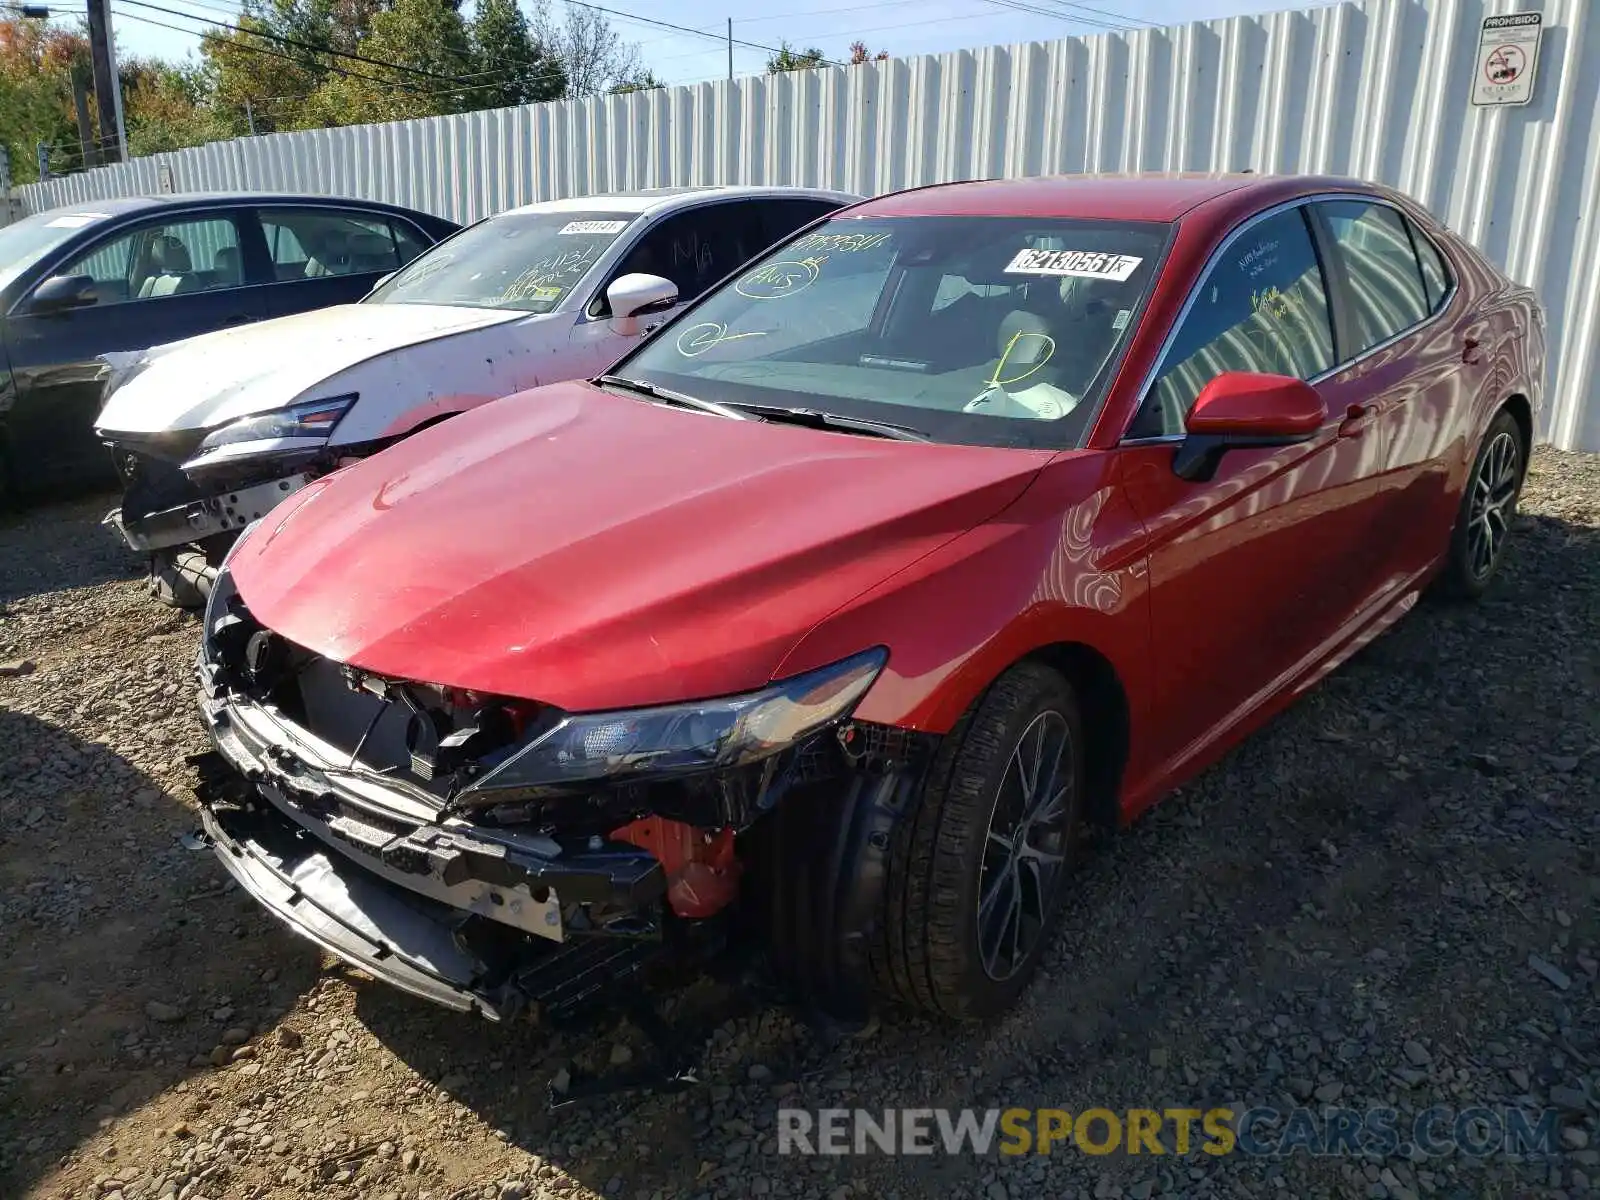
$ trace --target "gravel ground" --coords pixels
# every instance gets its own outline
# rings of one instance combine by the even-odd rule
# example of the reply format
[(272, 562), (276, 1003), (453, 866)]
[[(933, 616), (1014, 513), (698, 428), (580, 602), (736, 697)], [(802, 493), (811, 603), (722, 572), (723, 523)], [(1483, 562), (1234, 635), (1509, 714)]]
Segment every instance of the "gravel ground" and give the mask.
[[(544, 1084), (569, 1064), (644, 1054), (638, 1033), (619, 1020), (588, 1036), (496, 1027), (434, 1009), (338, 968), (272, 922), (177, 836), (194, 826), (184, 755), (204, 748), (190, 693), (194, 620), (153, 605), (97, 520), (105, 501), (47, 508), (0, 527), (0, 1197), (213, 1200), (295, 1197), (516, 1200), (542, 1196), (843, 1197), (1458, 1196), (1578, 1196), (1600, 1187), (1600, 869), (1600, 457), (1538, 453), (1506, 576), (1477, 608), (1424, 605), (1262, 734), (1090, 858), (1048, 969), (1013, 1016), (991, 1031), (955, 1031), (892, 1013), (870, 1033), (831, 1046), (786, 1011), (749, 998), (706, 1042), (702, 1087), (674, 1096), (627, 1095), (548, 1115)], [(991, 1105), (1082, 1109), (1304, 1103), (1368, 1108), (1523, 1104), (1563, 1108), (1562, 1153), (1553, 1160), (1109, 1156), (790, 1158), (773, 1151), (777, 1107)], [(707, 981), (678, 998), (680, 1010), (705, 1013), (734, 988)]]

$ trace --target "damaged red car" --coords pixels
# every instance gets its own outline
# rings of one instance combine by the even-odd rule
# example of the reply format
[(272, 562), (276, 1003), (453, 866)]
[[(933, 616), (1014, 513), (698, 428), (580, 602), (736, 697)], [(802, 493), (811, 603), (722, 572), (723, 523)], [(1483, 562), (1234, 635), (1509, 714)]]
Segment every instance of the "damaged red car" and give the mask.
[(602, 377), (514, 394), (305, 487), (235, 546), (210, 598), (198, 668), (215, 752), (201, 758), (204, 831), (239, 882), (291, 927), (384, 981), (489, 1018), (569, 1010), (661, 963), (712, 954), (736, 931), (756, 931), (788, 977), (840, 1013), (892, 999), (949, 1018), (995, 1015), (1018, 997), (1073, 902), (1073, 855), (1089, 832), (1122, 824), (1218, 757), (1412, 608), (1428, 586), (1476, 597), (1501, 565), (1538, 417), (1546, 350), (1539, 302), (1403, 195), (1348, 180), (1241, 175), (977, 181), (913, 190), (861, 203), (808, 227), (689, 306)]

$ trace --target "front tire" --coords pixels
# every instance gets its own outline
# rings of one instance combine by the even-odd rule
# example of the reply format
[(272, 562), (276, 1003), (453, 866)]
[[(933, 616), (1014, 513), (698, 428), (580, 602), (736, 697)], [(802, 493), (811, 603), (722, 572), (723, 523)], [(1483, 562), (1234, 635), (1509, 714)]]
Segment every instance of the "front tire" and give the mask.
[(1510, 413), (1502, 410), (1492, 421), (1479, 448), (1463, 494), (1441, 578), (1441, 591), (1454, 599), (1475, 600), (1482, 596), (1501, 567), (1526, 472), (1528, 449), (1520, 426)]
[(1083, 823), (1085, 781), (1081, 718), (1073, 689), (1060, 674), (1040, 663), (1021, 663), (1001, 675), (946, 739), (917, 804), (896, 829), (887, 871), (880, 986), (903, 1001), (938, 1016), (965, 1020), (993, 1016), (1012, 1005), (1033, 976), (1058, 924)]

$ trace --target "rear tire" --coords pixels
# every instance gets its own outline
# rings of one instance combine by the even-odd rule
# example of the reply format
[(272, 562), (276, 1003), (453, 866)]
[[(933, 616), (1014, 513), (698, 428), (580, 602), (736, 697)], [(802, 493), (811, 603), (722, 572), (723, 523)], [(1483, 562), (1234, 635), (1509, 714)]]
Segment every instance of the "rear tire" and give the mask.
[(1519, 423), (1504, 409), (1492, 421), (1480, 445), (1464, 490), (1439, 583), (1443, 595), (1459, 600), (1476, 600), (1483, 595), (1502, 565), (1527, 467), (1528, 449)]
[(1085, 779), (1081, 716), (1073, 689), (1061, 674), (1031, 661), (1012, 667), (994, 683), (945, 740), (915, 806), (895, 830), (887, 868), (880, 987), (930, 1014), (957, 1019), (983, 1018), (1000, 1013), (1014, 1003), (1035, 973), (1058, 923), (1083, 826)]

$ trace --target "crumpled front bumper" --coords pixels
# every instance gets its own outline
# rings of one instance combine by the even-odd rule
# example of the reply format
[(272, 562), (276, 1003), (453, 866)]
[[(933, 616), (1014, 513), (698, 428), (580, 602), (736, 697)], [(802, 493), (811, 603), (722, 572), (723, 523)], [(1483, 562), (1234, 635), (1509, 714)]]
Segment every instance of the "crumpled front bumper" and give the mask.
[(113, 509), (101, 522), (114, 528), (130, 548), (139, 553), (150, 553), (176, 546), (195, 543), (219, 534), (236, 534), (290, 495), (307, 485), (314, 476), (301, 473), (188, 502), (135, 519), (125, 519), (121, 508)]
[[(659, 954), (663, 943), (653, 918), (666, 885), (659, 861), (629, 845), (567, 847), (530, 831), (482, 827), (437, 816), (422, 799), (389, 792), (384, 782), (340, 767), (338, 751), (264, 707), (205, 688), (201, 701), (217, 750), (195, 757), (203, 828), (221, 861), (241, 886), (294, 931), (378, 979), (444, 1006), (502, 1020), (531, 1007), (558, 1014), (636, 974)], [(596, 911), (615, 919), (608, 928), (591, 919)], [(201, 681), (211, 680), (213, 669), (200, 662)]]
[(239, 811), (222, 811), (203, 805), (201, 813), (203, 827), (224, 866), (246, 891), (293, 931), (376, 978), (435, 1003), (460, 1011), (476, 1011), (495, 1021), (504, 1017), (505, 999), (484, 987), (480, 964), (454, 941), (450, 910), (399, 891), (341, 862), (280, 821), (264, 821)]

